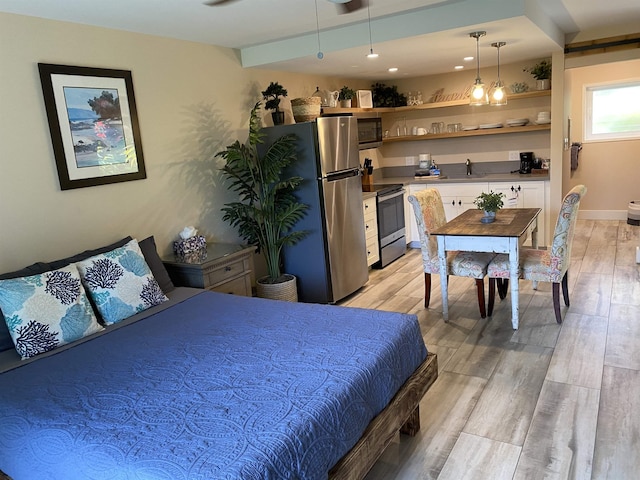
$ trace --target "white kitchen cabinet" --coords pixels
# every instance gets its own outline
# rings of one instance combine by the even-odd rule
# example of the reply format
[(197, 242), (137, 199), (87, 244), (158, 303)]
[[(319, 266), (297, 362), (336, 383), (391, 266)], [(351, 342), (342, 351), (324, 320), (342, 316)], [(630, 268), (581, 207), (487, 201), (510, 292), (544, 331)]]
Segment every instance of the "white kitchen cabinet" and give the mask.
[(380, 260), (379, 245), (377, 222), (377, 211), (376, 196), (371, 197), (363, 200), (363, 209), (365, 226), (365, 230), (367, 254), (367, 264), (370, 266)]
[[(548, 217), (548, 209), (546, 205), (546, 181), (528, 181), (526, 182), (490, 182), (488, 185), (489, 190), (496, 192), (501, 192), (505, 194), (504, 203), (504, 208), (540, 208), (542, 211), (538, 218), (538, 242), (540, 246), (546, 245), (546, 228)], [(531, 245), (530, 238), (525, 245)]]
[(475, 182), (471, 183), (461, 183), (457, 184), (453, 183), (432, 186), (439, 190), (443, 203), (447, 221), (450, 221), (466, 210), (477, 208), (473, 202), (483, 191), (487, 191), (488, 186), (487, 182)]

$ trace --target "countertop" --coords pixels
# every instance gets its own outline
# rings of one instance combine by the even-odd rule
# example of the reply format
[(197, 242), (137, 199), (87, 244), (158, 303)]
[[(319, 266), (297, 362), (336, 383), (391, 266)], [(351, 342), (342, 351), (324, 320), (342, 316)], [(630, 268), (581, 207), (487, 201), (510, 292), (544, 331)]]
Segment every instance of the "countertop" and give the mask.
[(545, 174), (491, 173), (489, 174), (467, 176), (457, 176), (451, 177), (444, 175), (437, 178), (432, 178), (428, 176), (424, 177), (386, 177), (376, 180), (375, 184), (401, 184), (405, 185), (414, 184), (436, 184), (459, 183), (494, 182), (516, 182), (539, 181), (544, 181), (549, 180), (549, 175)]

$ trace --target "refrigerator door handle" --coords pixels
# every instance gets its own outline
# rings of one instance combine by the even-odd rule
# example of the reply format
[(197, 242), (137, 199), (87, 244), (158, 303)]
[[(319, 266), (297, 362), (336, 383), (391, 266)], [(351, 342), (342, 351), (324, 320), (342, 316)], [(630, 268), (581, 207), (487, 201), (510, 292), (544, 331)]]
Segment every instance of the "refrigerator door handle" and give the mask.
[(351, 170), (345, 170), (337, 172), (332, 172), (327, 174), (325, 178), (321, 177), (317, 180), (321, 180), (325, 179), (330, 182), (341, 180), (347, 178), (353, 177), (362, 175), (359, 169), (353, 169)]

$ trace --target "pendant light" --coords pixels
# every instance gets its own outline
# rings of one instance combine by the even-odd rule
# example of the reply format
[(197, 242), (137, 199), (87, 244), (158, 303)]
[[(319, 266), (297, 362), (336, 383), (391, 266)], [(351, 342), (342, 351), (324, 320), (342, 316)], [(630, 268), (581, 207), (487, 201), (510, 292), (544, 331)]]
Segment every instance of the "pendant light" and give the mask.
[(379, 55), (373, 51), (372, 42), (371, 26), (370, 7), (370, 2), (371, 1), (367, 2), (368, 24), (369, 32), (370, 48), (370, 52), (371, 53), (367, 54), (367, 58), (372, 59), (378, 58)]
[(317, 0), (315, 0), (316, 25), (317, 27), (317, 38), (318, 48), (317, 57), (320, 61), (321, 60), (323, 59), (324, 55), (321, 49), (320, 42), (320, 33), (319, 26), (318, 9)]
[(495, 106), (506, 105), (507, 103), (507, 96), (506, 89), (500, 77), (500, 48), (506, 44), (506, 42), (495, 42), (490, 45), (497, 48), (497, 80), (490, 94), (490, 104)]
[(470, 97), (470, 105), (485, 105), (489, 103), (488, 95), (484, 85), (480, 77), (479, 68), (480, 70), (479, 53), (479, 38), (486, 35), (486, 31), (477, 31), (469, 34), (471, 37), (476, 39), (477, 49), (476, 57), (477, 61), (477, 74), (476, 78)]

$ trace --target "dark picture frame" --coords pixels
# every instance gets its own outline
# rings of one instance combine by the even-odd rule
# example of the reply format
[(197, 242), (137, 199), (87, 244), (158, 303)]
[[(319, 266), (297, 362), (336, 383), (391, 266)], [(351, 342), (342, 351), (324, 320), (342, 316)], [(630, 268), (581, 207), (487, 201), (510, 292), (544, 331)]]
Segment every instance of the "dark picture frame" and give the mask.
[(143, 179), (146, 175), (131, 72), (122, 70), (38, 63), (44, 99), (60, 186), (64, 190)]

